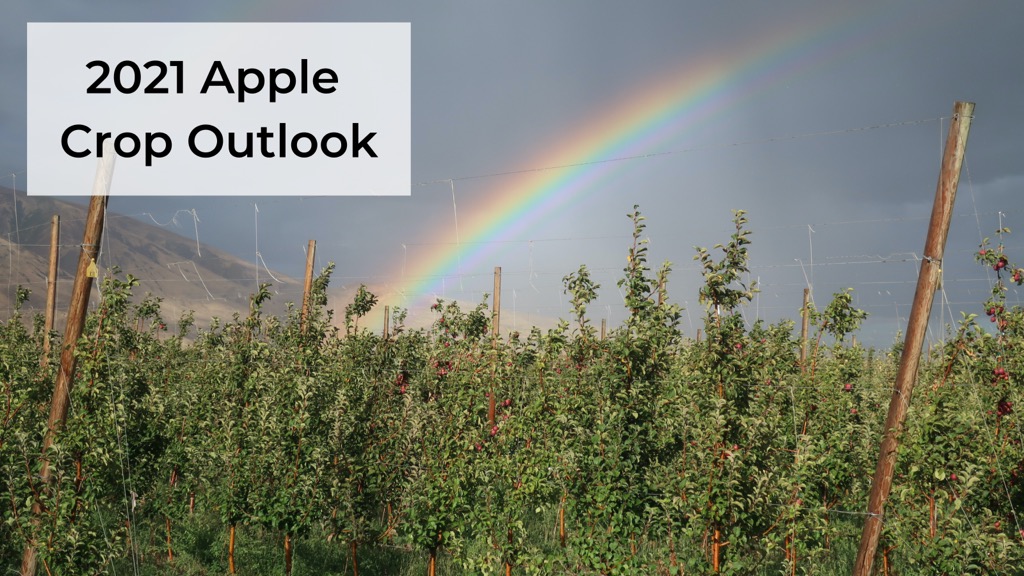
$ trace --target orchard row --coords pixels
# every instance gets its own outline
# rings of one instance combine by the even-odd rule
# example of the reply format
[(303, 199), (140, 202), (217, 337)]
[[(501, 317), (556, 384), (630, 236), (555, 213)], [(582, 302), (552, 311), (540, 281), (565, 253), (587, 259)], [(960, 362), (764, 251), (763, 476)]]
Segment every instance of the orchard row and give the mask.
[[(584, 266), (563, 280), (574, 316), (553, 329), (493, 337), (487, 301), (468, 311), (447, 300), (432, 306), (437, 319), (429, 329), (406, 329), (399, 309), (387, 338), (357, 328), (376, 300), (365, 290), (345, 309), (344, 328), (335, 328), (325, 297), (330, 267), (314, 283), (308, 315), (292, 309), (282, 318), (265, 315), (266, 288), (254, 296), (250, 314), (199, 329), (187, 315), (169, 332), (156, 298), (131, 304), (135, 278), (107, 277), (81, 340), (69, 415), (47, 454), (40, 454), (56, 364), (51, 357), (40, 370), (41, 321), (32, 330), (18, 314), (0, 327), (0, 515), (0, 554), (4, 568), (17, 568), (25, 544), (37, 547), (41, 569), (50, 574), (94, 574), (137, 562), (163, 570), (180, 562), (180, 526), (197, 516), (214, 519), (227, 545), (206, 568), (236, 571), (236, 536), (253, 527), (280, 534), (288, 572), (296, 540), (318, 540), (345, 548), (352, 573), (368, 549), (422, 554), (423, 570), (433, 575), (439, 554), (460, 573), (620, 574), (793, 573), (849, 572), (849, 546), (858, 540), (900, 350), (865, 350), (849, 341), (864, 316), (844, 290), (822, 311), (809, 310), (812, 332), (805, 360), (791, 321), (747, 327), (739, 313), (757, 288), (746, 284), (750, 232), (740, 211), (729, 243), (696, 253), (705, 281), (700, 296), (707, 309), (700, 342), (683, 338), (677, 327), (680, 311), (664, 292), (670, 268), (648, 269), (641, 214), (633, 212), (633, 241), (620, 282), (629, 319), (602, 339), (588, 319), (587, 307), (599, 290)], [(994, 322), (982, 325), (969, 315), (923, 363), (901, 447), (894, 487), (883, 518), (881, 569), (954, 574), (1011, 572), (1024, 563), (1024, 450), (1018, 412), (1024, 368), (1024, 313), (1004, 302), (1005, 282), (1021, 282), (1002, 247), (985, 243), (977, 259), (998, 273), (991, 299), (978, 305)], [(44, 487), (38, 480), (42, 457), (50, 461), (53, 483)]]

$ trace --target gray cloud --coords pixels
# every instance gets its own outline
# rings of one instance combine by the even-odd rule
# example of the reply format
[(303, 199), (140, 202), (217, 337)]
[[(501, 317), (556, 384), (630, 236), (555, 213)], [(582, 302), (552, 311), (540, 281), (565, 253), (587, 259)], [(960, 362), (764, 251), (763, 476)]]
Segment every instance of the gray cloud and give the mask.
[[(690, 307), (683, 328), (697, 324), (699, 273), (690, 260), (694, 247), (728, 240), (730, 208), (748, 209), (753, 231), (753, 274), (765, 287), (749, 316), (794, 317), (807, 273), (814, 281), (819, 304), (844, 285), (856, 287), (858, 301), (874, 315), (866, 330), (875, 344), (891, 343), (899, 315), (905, 321), (935, 185), (945, 122), (956, 99), (969, 99), (979, 104), (968, 150), (968, 162), (950, 240), (947, 290), (964, 308), (983, 299), (985, 271), (971, 261), (979, 232), (990, 235), (997, 210), (1011, 223), (1022, 216), (1020, 149), (1024, 149), (1024, 80), (1019, 23), (1024, 20), (1024, 5), (996, 3), (980, 7), (956, 2), (860, 3), (853, 7), (824, 7), (812, 2), (702, 4), (665, 2), (470, 3), (453, 1), (428, 5), (412, 2), (380, 4), (258, 3), (239, 15), (256, 20), (411, 20), (413, 33), (413, 178), (416, 183), (409, 198), (181, 198), (112, 200), (111, 209), (166, 220), (178, 209), (197, 209), (200, 239), (252, 260), (257, 247), (269, 265), (297, 276), (306, 239), (318, 238), (322, 260), (337, 260), (340, 281), (401, 285), (401, 275), (444, 243), (456, 241), (455, 208), (461, 231), (472, 230), (480, 211), (509, 189), (508, 177), (456, 181), (456, 207), (448, 184), (427, 182), (551, 165), (566, 159), (542, 154), (595, 125), (643, 90), (675, 73), (705, 74), (732, 52), (827, 21), (833, 28), (778, 58), (771, 76), (756, 78), (757, 69), (732, 71), (747, 75), (713, 95), (716, 112), (639, 153), (675, 150), (679, 153), (616, 163), (571, 201), (513, 235), (497, 237), (489, 261), (445, 281), (445, 295), (473, 299), (489, 289), (491, 266), (503, 265), (507, 274), (505, 304), (543, 317), (566, 312), (560, 278), (587, 262), (604, 287), (594, 309), (614, 322), (621, 318), (621, 300), (614, 284), (623, 266), (630, 230), (624, 214), (637, 202), (649, 217), (652, 262), (675, 261), (671, 295)], [(13, 3), (0, 26), (0, 171), (24, 170), (24, 24), (33, 20), (215, 20), (237, 16), (202, 1), (173, 3), (102, 2), (94, 5)], [(254, 202), (260, 205), (259, 238), (255, 230)], [(177, 230), (188, 237), (195, 233), (187, 221)], [(905, 126), (860, 130), (901, 121)]]

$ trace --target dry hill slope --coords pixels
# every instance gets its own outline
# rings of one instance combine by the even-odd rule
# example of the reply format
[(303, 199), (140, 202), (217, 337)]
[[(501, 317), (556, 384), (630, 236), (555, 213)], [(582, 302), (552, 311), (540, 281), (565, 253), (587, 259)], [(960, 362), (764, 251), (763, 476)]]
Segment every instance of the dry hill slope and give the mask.
[[(209, 247), (165, 229), (110, 211), (107, 215), (99, 261), (100, 269), (107, 270), (115, 266), (141, 280), (136, 295), (150, 293), (163, 299), (163, 317), (173, 321), (184, 311), (193, 310), (202, 326), (213, 316), (225, 318), (248, 309), (248, 297), (255, 289), (256, 267), (222, 251)], [(10, 188), (0, 187), (0, 231), (0, 262), (0, 315), (7, 317), (10, 312), (14, 292), (19, 284), (33, 290), (26, 310), (30, 313), (42, 310), (45, 303), (46, 281), (48, 267), (51, 219), (55, 214), (60, 216), (60, 263), (58, 277), (58, 316), (66, 309), (84, 230), (85, 206), (43, 197), (29, 197), (21, 192), (13, 195)], [(282, 281), (273, 287), (281, 293), (275, 299), (273, 310), (283, 309), (284, 302), (301, 300), (302, 281), (273, 272)], [(260, 277), (266, 280), (266, 273), (261, 271)], [(17, 214), (13, 209), (17, 197)]]
[[(199, 327), (207, 327), (212, 317), (229, 318), (236, 312), (244, 315), (248, 310), (249, 297), (256, 289), (257, 268), (254, 263), (196, 241), (195, 237), (183, 236), (169, 229), (116, 212), (117, 198), (112, 198), (106, 219), (98, 264), (103, 271), (117, 265), (123, 276), (130, 273), (141, 281), (135, 290), (136, 300), (149, 293), (162, 299), (162, 317), (172, 324), (185, 311), (193, 311)], [(58, 278), (57, 328), (61, 331), (82, 241), (87, 206), (46, 197), (30, 197), (0, 185), (0, 321), (10, 317), (15, 290), (20, 285), (33, 291), (24, 309), (29, 318), (45, 306), (51, 223), (52, 215), (60, 215), (60, 258)], [(423, 327), (437, 320), (425, 301), (412, 302), (388, 283), (367, 279), (368, 289), (379, 297), (378, 306), (358, 325), (376, 331), (383, 327), (385, 305), (408, 308), (407, 327)], [(287, 303), (301, 303), (303, 280), (272, 271), (277, 280), (272, 283), (273, 296), (266, 308), (268, 313), (283, 314)], [(343, 326), (345, 306), (352, 302), (360, 281), (340, 282), (337, 275), (328, 292), (328, 308), (335, 310), (334, 323)], [(503, 329), (529, 330), (529, 326), (553, 327), (557, 319), (514, 309), (504, 314)], [(479, 302), (459, 300), (465, 310), (473, 309)], [(191, 222), (184, 221), (179, 229), (185, 234), (191, 233)], [(271, 280), (265, 270), (259, 270), (260, 282)], [(330, 254), (322, 254), (322, 262), (333, 260)], [(95, 289), (92, 295), (93, 303), (99, 300)], [(17, 214), (13, 209), (17, 197)]]

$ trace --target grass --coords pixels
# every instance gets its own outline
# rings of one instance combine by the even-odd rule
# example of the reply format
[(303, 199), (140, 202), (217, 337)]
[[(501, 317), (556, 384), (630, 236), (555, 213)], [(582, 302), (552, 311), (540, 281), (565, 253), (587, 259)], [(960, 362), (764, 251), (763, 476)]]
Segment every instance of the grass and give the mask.
[[(174, 561), (168, 563), (163, 523), (154, 523), (137, 536), (142, 544), (142, 556), (138, 573), (145, 576), (170, 575), (193, 576), (227, 574), (227, 533), (216, 516), (196, 516), (173, 527)], [(284, 564), (283, 535), (260, 528), (240, 526), (236, 534), (236, 565), (238, 574), (254, 576), (282, 574)], [(353, 574), (348, 542), (328, 542), (323, 532), (315, 531), (294, 541), (293, 576), (337, 574)], [(422, 576), (427, 573), (427, 554), (398, 544), (361, 545), (358, 558), (360, 575)], [(842, 531), (850, 536), (835, 540), (829, 556), (817, 561), (807, 561), (798, 566), (800, 573), (828, 575), (849, 574), (856, 554), (859, 528), (853, 522)], [(555, 514), (552, 510), (527, 519), (530, 538), (528, 545), (549, 558), (565, 557), (554, 530)], [(639, 549), (638, 554), (648, 558), (656, 573), (668, 573), (667, 549), (656, 541)], [(449, 554), (442, 551), (438, 556), (437, 576), (456, 576), (464, 573), (462, 566)], [(136, 574), (130, 557), (120, 557), (111, 567), (109, 574)], [(489, 546), (484, 539), (465, 542), (467, 553), (479, 556), (485, 555)], [(782, 565), (761, 565), (751, 574), (764, 575), (788, 573)], [(544, 573), (556, 574), (575, 574), (572, 569), (552, 567)], [(502, 574), (501, 566), (495, 565), (492, 574)], [(687, 551), (678, 551), (680, 561), (685, 560)], [(513, 569), (513, 574), (526, 574), (525, 569)], [(688, 552), (700, 554), (700, 549)]]
[[(174, 561), (168, 562), (163, 525), (146, 526), (142, 549), (139, 574), (146, 576), (169, 575), (194, 576), (227, 573), (228, 534), (217, 518), (197, 516), (173, 526)], [(283, 572), (284, 562), (283, 535), (257, 527), (239, 526), (236, 532), (235, 560), (237, 573), (247, 575), (278, 575)], [(347, 542), (327, 542), (326, 535), (317, 530), (308, 535), (294, 540), (292, 575), (297, 576), (352, 573), (350, 549)], [(384, 575), (426, 574), (426, 555), (395, 545), (364, 545), (359, 550), (359, 574)], [(131, 557), (116, 559), (110, 571), (111, 574), (135, 574)], [(439, 555), (439, 575), (460, 573), (450, 569), (450, 557)]]

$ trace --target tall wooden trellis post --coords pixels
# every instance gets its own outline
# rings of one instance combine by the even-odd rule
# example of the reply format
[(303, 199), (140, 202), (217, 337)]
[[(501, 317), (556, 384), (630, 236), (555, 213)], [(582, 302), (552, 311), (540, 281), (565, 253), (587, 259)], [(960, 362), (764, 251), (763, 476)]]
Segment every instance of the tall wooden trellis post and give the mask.
[(883, 433), (876, 470), (873, 478), (862, 536), (853, 572), (854, 576), (870, 576), (882, 528), (884, 505), (890, 493), (898, 447), (898, 442), (910, 403), (935, 292), (939, 286), (942, 262), (965, 150), (974, 109), (974, 103), (956, 101), (948, 134), (919, 276), (903, 349)]
[(40, 366), (45, 366), (49, 360), (51, 348), (51, 332), (54, 326), (57, 294), (57, 276), (59, 264), (59, 237), (60, 219), (59, 215), (53, 215), (51, 223), (51, 234), (48, 275), (47, 280), (47, 295), (43, 333), (44, 331), (43, 351), (40, 361)]
[[(100, 158), (93, 187), (93, 193), (88, 209), (78, 266), (69, 303), (67, 323), (63, 340), (59, 369), (56, 378), (46, 432), (43, 440), (40, 460), (41, 468), (39, 481), (44, 493), (48, 493), (52, 472), (48, 454), (67, 415), (77, 362), (75, 348), (84, 328), (93, 278), (89, 273), (90, 265), (95, 269), (95, 261), (99, 254), (109, 189), (113, 171), (115, 155), (109, 139)], [(37, 552), (33, 542), (29, 542), (24, 549), (21, 568), (21, 576), (35, 576), (37, 567)], [(33, 523), (40, 522), (44, 511), (41, 502), (37, 497), (32, 506)]]
[[(494, 287), (492, 317), (492, 347), (497, 355), (497, 342), (500, 335), (500, 303), (501, 281), (501, 267), (497, 265), (494, 269)], [(496, 403), (494, 383), (495, 379), (492, 374), (491, 382), (489, 391), (488, 418), (489, 425), (493, 428), (496, 424)], [(496, 373), (496, 365), (492, 368)], [(497, 358), (495, 358), (495, 363), (497, 362)]]
[(304, 334), (307, 328), (309, 310), (311, 305), (310, 301), (313, 279), (313, 272), (315, 259), (316, 245), (316, 240), (309, 240), (307, 247), (303, 296), (301, 314), (301, 330)]

